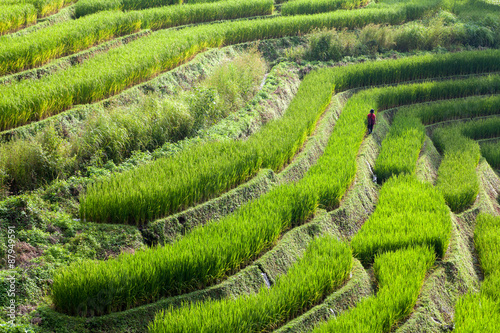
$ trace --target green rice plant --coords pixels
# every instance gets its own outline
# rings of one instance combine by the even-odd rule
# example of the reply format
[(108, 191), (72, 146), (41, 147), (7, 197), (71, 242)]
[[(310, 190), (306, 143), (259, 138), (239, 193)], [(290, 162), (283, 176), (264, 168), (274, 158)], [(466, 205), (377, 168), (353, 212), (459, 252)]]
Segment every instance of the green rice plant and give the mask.
[[(403, 21), (406, 17), (406, 9), (403, 5), (388, 9), (379, 9), (375, 8), (352, 11), (290, 17), (279, 17), (271, 19), (224, 23), (193, 27), (176, 31), (160, 31), (129, 43), (124, 46), (96, 56), (79, 66), (74, 66), (64, 71), (60, 71), (35, 81), (24, 81), (6, 86), (0, 86), (0, 129), (7, 129), (55, 114), (73, 105), (93, 102), (117, 93), (132, 85), (143, 81), (161, 72), (172, 68), (194, 55), (210, 47), (216, 47), (263, 39), (284, 37), (309, 32), (316, 28), (326, 28), (341, 27), (352, 28), (361, 27), (369, 23), (391, 23)], [(474, 61), (470, 61), (460, 69), (463, 73), (477, 66), (483, 68), (491, 62), (498, 67), (499, 63), (484, 59), (494, 55), (485, 51), (482, 56), (476, 56)]]
[(458, 130), (464, 135), (469, 138), (475, 140), (500, 137), (500, 116), (495, 115), (491, 117), (486, 118), (458, 124), (453, 126)]
[(448, 208), (442, 194), (430, 184), (422, 182), (409, 175), (398, 175), (385, 182), (379, 193), (379, 203), (374, 213), (353, 238), (351, 244), (354, 254), (363, 264), (367, 265), (373, 261), (378, 252), (393, 251), (411, 246), (426, 246), (434, 249), (437, 256), (442, 258), (447, 250), (451, 229), (451, 222)]
[(391, 126), (389, 133), (382, 143), (381, 149), (376, 161), (374, 171), (378, 178), (382, 182), (394, 175), (405, 173), (414, 175), (418, 158), (425, 139), (425, 128), (419, 119), (415, 117), (408, 117), (398, 112)]
[[(485, 281), (492, 274), (500, 272), (500, 217), (495, 217), (484, 213), (477, 216), (476, 221), (476, 227), (474, 231), (474, 242), (485, 277)], [(500, 285), (496, 285), (497, 290), (490, 296), (495, 295), (495, 299), (500, 299)]]
[(178, 241), (166, 246), (151, 248), (131, 254), (122, 254), (116, 258), (105, 261), (87, 261), (76, 263), (55, 272), (52, 288), (52, 299), (57, 310), (72, 315), (99, 315), (122, 310), (146, 303), (155, 301), (163, 297), (178, 294), (207, 286), (227, 276), (247, 264), (264, 250), (272, 246), (281, 236), (284, 231), (303, 222), (314, 213), (317, 203), (317, 195), (306, 186), (284, 185), (243, 206), (233, 214), (225, 217), (216, 223), (210, 223), (196, 228)]
[(483, 332), (492, 333), (500, 331), (500, 303), (492, 299), (481, 293), (479, 294), (467, 294), (464, 296), (459, 298), (455, 306), (455, 325), (454, 332), (463, 333)]
[[(210, 223), (174, 243), (163, 248), (150, 249), (132, 256), (125, 254), (116, 259), (100, 262), (87, 262), (66, 268), (54, 277), (53, 296), (56, 307), (71, 314), (90, 314), (105, 313), (126, 308), (207, 285), (237, 269), (244, 262), (248, 262), (276, 240), (279, 234), (291, 226), (307, 219), (318, 204), (331, 208), (343, 196), (356, 172), (356, 157), (366, 130), (364, 120), (366, 106), (377, 102), (369, 91), (360, 93), (349, 101), (337, 122), (324, 154), (297, 185), (280, 187), (243, 207), (234, 214), (223, 219), (218, 223)], [(285, 116), (293, 119), (303, 118), (299, 121), (283, 120), (271, 122), (260, 132), (251, 138), (264, 147), (273, 142), (265, 131), (280, 133), (276, 140), (279, 147), (286, 141), (289, 147), (301, 147), (289, 134), (297, 132), (298, 127), (311, 129), (328, 103), (335, 80), (343, 76), (331, 75), (339, 69), (325, 69), (311, 73), (305, 77)], [(401, 177), (401, 191), (407, 194), (407, 200), (401, 200), (398, 192), (394, 190), (388, 202), (400, 203), (401, 209), (421, 217), (421, 226), (415, 240), (398, 234), (397, 238), (409, 240), (401, 246), (425, 244), (433, 247), (440, 256), (446, 247), (450, 227), (448, 210), (441, 195), (429, 185)], [(108, 195), (107, 201), (95, 199), (96, 207), (98, 203), (119, 212), (133, 205), (139, 206), (145, 204), (142, 195), (149, 193), (148, 184), (139, 185), (147, 176), (126, 187), (127, 191), (118, 192), (116, 186), (110, 186), (119, 199), (110, 204), (115, 199)], [(263, 164), (276, 167), (285, 159), (290, 158), (292, 149), (269, 156), (261, 155)], [(274, 236), (263, 239), (262, 226), (274, 228)], [(121, 199), (130, 192), (137, 195), (135, 199), (122, 206)], [(163, 190), (159, 188), (151, 198), (153, 204), (162, 194)], [(227, 241), (227, 235), (234, 235), (235, 240), (224, 246), (220, 243)], [(209, 166), (220, 157), (215, 160), (205, 160)], [(251, 249), (239, 247), (251, 246), (245, 243), (255, 244)], [(392, 77), (387, 73), (387, 81), (391, 82)], [(248, 156), (255, 156), (257, 151), (253, 151)], [(212, 169), (215, 175), (219, 166)], [(181, 181), (189, 185), (187, 178)], [(232, 258), (220, 251), (230, 253)], [(283, 126), (289, 121), (292, 126)], [(210, 262), (215, 257), (218, 263)], [(304, 109), (310, 114), (304, 116)], [(177, 191), (178, 196), (186, 195)], [(213, 181), (220, 176), (212, 176)], [(104, 298), (97, 295), (110, 295)], [(158, 179), (150, 178), (152, 183)], [(120, 289), (125, 283), (127, 288)], [(233, 160), (225, 157), (221, 160)], [(267, 152), (268, 148), (260, 148)]]
[(140, 10), (148, 8), (168, 6), (171, 5), (181, 5), (183, 2), (183, 0), (158, 0), (148, 1), (144, 0), (140, 1), (124, 0), (81, 0), (76, 3), (75, 8), (75, 17), (78, 18), (82, 16), (93, 14), (101, 11), (116, 10)]
[[(333, 86), (325, 73), (316, 72), (305, 78), (284, 117), (278, 120), (269, 122), (258, 132), (245, 141), (230, 141), (218, 142), (197, 146), (183, 152), (174, 159), (161, 159), (147, 166), (112, 176), (112, 178), (90, 185), (85, 196), (80, 198), (80, 210), (82, 217), (88, 220), (140, 224), (179, 211), (199, 202), (207, 200), (245, 181), (257, 173), (261, 167), (279, 170), (295, 155), (311, 132), (320, 116), (330, 101)], [(316, 96), (315, 102), (311, 102), (310, 96)]]
[(474, 203), (479, 191), (479, 181), (475, 171), (481, 155), (481, 150), (479, 144), (473, 140), (478, 139), (500, 136), (500, 117), (494, 117), (486, 119), (463, 123), (456, 124), (450, 128), (439, 128), (434, 131), (433, 136), (433, 140), (437, 148), (445, 154), (438, 171), (438, 181), (437, 186), (443, 193), (448, 204), (453, 211), (460, 212), (464, 210)]
[(444, 157), (439, 168), (438, 173), (437, 187), (443, 194), (452, 211), (457, 212), (462, 211), (471, 205), (475, 200), (479, 190), (479, 182), (475, 170), (480, 158), (480, 148), (477, 142), (463, 136), (458, 130), (442, 129), (437, 129), (433, 134), (433, 140), (437, 148), (444, 153)]
[(500, 217), (496, 217), (482, 213), (476, 217), (476, 227), (474, 233), (474, 241), (485, 278), (478, 295), (469, 294), (459, 299), (456, 305), (455, 330), (459, 332), (496, 332), (500, 327)]
[(161, 29), (188, 24), (261, 15), (273, 14), (273, 0), (254, 0), (249, 2), (227, 1), (217, 5), (207, 4), (158, 8), (141, 11), (133, 11), (125, 13), (116, 11), (112, 12), (102, 12), (75, 20), (68, 21), (30, 34), (28, 36), (14, 37), (4, 40), (0, 40), (0, 75), (16, 72), (41, 65), (53, 59), (66, 55), (75, 53), (115, 37), (127, 35), (142, 29)]
[(427, 247), (411, 247), (400, 251), (382, 253), (377, 255), (373, 266), (375, 276), (378, 282), (378, 290), (376, 295), (364, 299), (354, 308), (322, 324), (311, 332), (315, 333), (337, 332), (354, 333), (375, 333), (390, 332), (393, 325), (408, 316), (415, 305), (426, 274), (433, 265), (435, 260), (434, 250)]
[(33, 5), (26, 3), (15, 4), (9, 5), (4, 5), (0, 2), (0, 35), (10, 32), (14, 31), (22, 27), (35, 23), (37, 19), (37, 13), (35, 8)]
[(303, 257), (284, 275), (278, 278), (270, 290), (264, 286), (260, 289), (259, 293), (248, 296), (241, 296), (236, 299), (227, 299), (189, 304), (177, 309), (171, 309), (159, 312), (149, 326), (149, 332), (189, 332), (200, 331), (223, 332), (258, 332), (271, 329), (293, 318), (316, 304), (333, 291), (341, 286), (348, 277), (352, 267), (352, 255), (349, 246), (330, 236), (314, 239), (307, 249)]
[[(335, 81), (343, 77), (342, 72), (334, 68), (314, 73), (303, 82), (296, 97), (282, 120), (270, 123), (245, 143), (220, 143), (185, 152), (177, 159), (159, 160), (149, 165), (102, 180), (89, 187), (87, 192), (80, 200), (80, 211), (82, 218), (103, 222), (141, 224), (152, 219), (173, 213), (214, 197), (235, 186), (256, 174), (261, 167), (279, 170), (298, 150), (327, 104)], [(323, 207), (331, 209), (337, 206), (354, 178), (356, 170), (355, 158), (365, 134), (364, 116), (368, 109), (393, 107), (396, 103), (407, 104), (441, 98), (451, 98), (474, 92), (484, 86), (488, 87), (494, 81), (489, 76), (477, 79), (458, 80), (375, 89), (358, 94), (349, 101), (331, 137), (323, 157), (325, 161), (314, 166), (305, 178), (317, 187), (320, 195), (320, 203)], [(332, 180), (326, 170), (334, 170), (336, 175)], [(312, 103), (309, 96), (319, 96)], [(206, 186), (206, 179), (213, 179)], [(385, 97), (397, 95), (397, 99)], [(495, 79), (500, 87), (500, 79)]]
[(341, 9), (350, 10), (364, 6), (369, 3), (369, 0), (296, 0), (287, 2), (282, 6), (282, 15), (286, 16), (290, 15), (311, 14), (328, 12), (337, 10)]
[(421, 120), (423, 124), (427, 125), (435, 123), (458, 119), (471, 118), (494, 115), (500, 113), (500, 95), (494, 95), (492, 96), (476, 96), (463, 99), (436, 102), (434, 103), (417, 105), (401, 109), (397, 112), (403, 113), (407, 116), (417, 117)]
[(498, 142), (484, 142), (480, 143), (481, 153), (483, 157), (485, 157), (488, 162), (492, 167), (496, 169), (500, 169), (500, 141), (496, 141)]

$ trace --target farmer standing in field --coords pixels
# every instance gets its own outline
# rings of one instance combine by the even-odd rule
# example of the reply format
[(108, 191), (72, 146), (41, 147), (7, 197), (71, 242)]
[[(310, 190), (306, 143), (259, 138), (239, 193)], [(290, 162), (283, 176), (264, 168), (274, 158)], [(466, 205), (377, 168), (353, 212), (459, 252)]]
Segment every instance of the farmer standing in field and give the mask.
[(376, 117), (374, 113), (374, 109), (371, 109), (369, 114), (368, 114), (367, 118), (368, 134), (371, 134), (376, 121)]

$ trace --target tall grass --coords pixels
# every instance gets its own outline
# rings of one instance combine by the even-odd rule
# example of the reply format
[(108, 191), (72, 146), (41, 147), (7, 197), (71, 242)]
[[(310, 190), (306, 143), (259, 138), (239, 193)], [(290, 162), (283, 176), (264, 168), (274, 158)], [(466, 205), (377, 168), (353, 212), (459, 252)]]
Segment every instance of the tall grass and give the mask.
[(485, 278), (478, 295), (469, 294), (459, 299), (456, 305), (455, 328), (456, 332), (494, 332), (498, 330), (500, 323), (500, 217), (496, 217), (486, 214), (479, 214), (476, 220), (476, 227), (474, 233), (474, 241)]
[(356, 333), (360, 332), (373, 333), (390, 332), (393, 325), (410, 314), (416, 303), (422, 285), (427, 272), (433, 266), (435, 259), (434, 250), (425, 247), (412, 247), (393, 252), (377, 254), (373, 267), (375, 276), (378, 282), (378, 290), (376, 295), (366, 298), (349, 311), (338, 316), (319, 326), (312, 333), (335, 332)]
[(272, 288), (262, 287), (258, 294), (247, 296), (242, 296), (234, 300), (228, 299), (192, 304), (187, 304), (182, 308), (160, 311), (153, 322), (149, 326), (149, 332), (192, 332), (199, 331), (222, 332), (259, 332), (274, 328), (296, 316), (316, 304), (340, 286), (348, 277), (352, 267), (352, 257), (350, 247), (330, 236), (314, 239), (307, 249), (303, 257), (284, 275), (278, 278)]
[[(419, 118), (423, 124), (427, 125), (435, 123), (457, 119), (472, 118), (483, 116), (495, 115), (500, 113), (500, 95), (494, 95), (492, 96), (476, 96), (463, 99), (446, 101), (442, 101), (430, 104), (423, 104), (413, 106), (399, 110), (400, 113), (404, 113), (405, 115)], [(489, 91), (496, 94), (497, 90), (496, 90)], [(494, 88), (494, 86), (490, 84), (490, 88)]]
[[(189, 28), (178, 31), (160, 31), (88, 60), (82, 65), (73, 67), (35, 81), (24, 81), (7, 86), (0, 86), (0, 129), (8, 129), (55, 114), (73, 105), (93, 102), (117, 93), (134, 84), (144, 81), (160, 72), (173, 68), (192, 56), (210, 47), (216, 47), (263, 39), (284, 37), (309, 32), (316, 28), (344, 27), (349, 28), (361, 27), (369, 23), (391, 23), (400, 22), (406, 19), (406, 9), (403, 5), (388, 9), (365, 9), (357, 11), (288, 17), (280, 17), (271, 19), (240, 22), (230, 22)], [(474, 73), (492, 63), (495, 70), (500, 64), (489, 59), (495, 56), (494, 51), (485, 51), (464, 65), (461, 71), (467, 72), (474, 68)], [(465, 53), (461, 61), (459, 56), (454, 61), (463, 62), (473, 54)], [(446, 68), (441, 68), (440, 72), (451, 71), (451, 65)], [(442, 56), (441, 60), (445, 60), (447, 56)], [(407, 73), (408, 77), (416, 73)], [(439, 67), (433, 65), (434, 70)]]
[(388, 251), (393, 251), (411, 246), (426, 246), (433, 249), (438, 257), (443, 257), (447, 249), (451, 230), (451, 222), (448, 208), (442, 194), (430, 184), (421, 182), (409, 175), (398, 175), (386, 181), (380, 191), (378, 206), (374, 213), (353, 238), (351, 244), (354, 254), (365, 265), (372, 263), (377, 253)]
[(475, 141), (465, 137), (457, 130), (443, 129), (438, 129), (433, 134), (433, 140), (438, 148), (444, 152), (444, 157), (439, 168), (438, 173), (437, 187), (443, 194), (451, 210), (455, 212), (460, 212), (464, 210), (474, 203), (479, 190), (479, 181), (476, 172), (476, 168), (480, 158), (480, 147)]
[(312, 14), (328, 12), (337, 10), (341, 9), (350, 10), (366, 5), (370, 0), (305, 0), (296, 0), (294, 1), (289, 1), (282, 5), (282, 15), (289, 15)]
[[(332, 84), (325, 72), (315, 72), (305, 78), (284, 117), (279, 120), (269, 122), (261, 130), (246, 141), (230, 141), (218, 142), (197, 146), (183, 152), (174, 159), (161, 159), (147, 166), (119, 174), (114, 175), (111, 179), (99, 182), (89, 187), (85, 196), (80, 198), (80, 210), (82, 217), (90, 220), (141, 224), (148, 221), (186, 208), (194, 204), (211, 198), (255, 175), (262, 167), (278, 170), (294, 156), (312, 130), (319, 117), (330, 101), (332, 90)], [(311, 101), (310, 96), (316, 96), (315, 100)]]
[(485, 157), (488, 162), (492, 167), (496, 169), (500, 169), (500, 141), (496, 141), (498, 142), (488, 142), (480, 143), (481, 153), (483, 157)]
[(174, 7), (158, 8), (141, 11), (133, 11), (125, 13), (117, 11), (99, 13), (75, 20), (64, 22), (30, 34), (28, 36), (16, 37), (0, 41), (0, 75), (16, 72), (41, 65), (53, 59), (66, 55), (75, 53), (115, 37), (127, 35), (142, 29), (162, 29), (187, 24), (272, 14), (273, 8), (273, 0), (255, 0), (250, 2), (226, 1), (216, 5), (210, 4), (204, 4)]
[(37, 13), (35, 8), (32, 4), (22, 3), (20, 4), (4, 5), (0, 2), (0, 35), (13, 31), (25, 26), (35, 23), (37, 19)]
[(211, 223), (198, 227), (177, 242), (163, 247), (150, 248), (133, 254), (123, 254), (114, 259), (103, 261), (87, 261), (71, 265), (55, 273), (52, 288), (52, 296), (56, 310), (73, 315), (99, 315), (122, 310), (146, 303), (155, 301), (163, 297), (178, 294), (207, 286), (223, 278), (244, 266), (277, 241), (285, 230), (303, 222), (314, 213), (317, 203), (317, 196), (307, 186), (287, 185), (279, 187), (244, 206), (233, 214), (223, 218), (216, 223)]
[(479, 161), (481, 154), (481, 150), (478, 143), (473, 140), (478, 139), (500, 136), (500, 117), (492, 118), (457, 124), (449, 128), (444, 127), (436, 129), (433, 134), (433, 140), (437, 148), (444, 153), (444, 157), (438, 171), (438, 180), (437, 187), (442, 191), (449, 206), (455, 212), (460, 212), (471, 206), (474, 202), (479, 191), (479, 181), (475, 170)]
[(384, 181), (394, 175), (402, 173), (415, 174), (416, 164), (425, 139), (425, 128), (419, 119), (415, 117), (409, 117), (399, 114), (395, 117), (388, 135), (384, 140), (379, 154), (376, 161), (374, 171), (380, 181)]
[[(56, 307), (71, 314), (91, 314), (106, 313), (126, 308), (207, 285), (237, 269), (244, 262), (248, 262), (276, 240), (279, 234), (291, 226), (306, 220), (318, 205), (334, 207), (346, 191), (356, 173), (356, 157), (366, 130), (364, 120), (367, 107), (378, 101), (368, 92), (363, 92), (350, 99), (337, 122), (324, 154), (297, 185), (280, 187), (242, 208), (234, 214), (223, 219), (219, 222), (200, 227), (177, 242), (164, 248), (150, 249), (132, 256), (126, 255), (104, 262), (86, 262), (63, 269), (54, 277), (53, 296)], [(377, 244), (379, 238), (385, 241), (384, 245), (387, 250), (412, 245), (422, 245), (432, 246), (440, 257), (446, 249), (450, 225), (448, 209), (439, 193), (429, 185), (407, 178), (401, 177), (384, 185), (389, 194), (386, 206), (390, 209), (400, 209), (399, 213), (407, 222), (415, 216), (404, 216), (414, 212), (419, 222), (418, 228), (408, 222), (401, 231), (409, 229), (410, 235), (385, 234), (378, 237), (363, 236), (357, 244), (368, 249), (365, 256), (370, 262), (370, 244)], [(335, 80), (343, 78), (341, 68), (313, 72), (306, 76), (285, 117), (295, 118), (305, 111), (310, 114), (296, 123), (286, 120), (272, 122), (254, 138), (262, 145), (270, 144), (263, 135), (267, 130), (281, 134), (278, 145), (292, 133), (300, 136), (297, 126), (311, 129), (328, 103)], [(151, 185), (158, 180), (151, 178), (150, 184), (138, 185), (133, 183), (120, 192), (120, 198), (113, 203), (111, 193), (118, 193), (116, 187), (110, 186), (107, 207), (118, 212), (127, 209), (133, 203), (138, 211), (145, 202), (130, 201), (127, 205), (120, 206), (120, 202), (128, 192), (147, 194)], [(283, 156), (288, 157), (286, 149), (282, 154), (263, 158), (261, 163), (276, 167)], [(400, 71), (386, 72), (387, 84), (400, 75)], [(408, 96), (402, 100), (412, 103), (412, 89), (408, 88)], [(380, 219), (375, 221), (381, 223), (384, 212), (379, 210)], [(427, 86), (431, 92), (440, 86)], [(95, 204), (99, 203), (98, 197), (100, 193), (96, 191)], [(406, 195), (407, 201), (401, 199), (400, 192)], [(145, 175), (141, 182), (148, 179), (147, 172), (142, 171)], [(382, 61), (371, 66), (385, 66)], [(159, 187), (156, 196), (164, 195)], [(151, 202), (146, 204), (153, 205), (156, 201), (154, 195)], [(267, 228), (274, 230), (268, 238)], [(439, 83), (454, 85), (456, 81)], [(418, 57), (411, 64), (419, 65)], [(283, 126), (288, 121), (295, 126)], [(286, 139), (292, 146), (295, 141)], [(103, 301), (96, 305), (96, 298)], [(207, 164), (216, 163), (207, 159)], [(389, 92), (395, 88), (384, 88)], [(108, 295), (103, 299), (99, 294)], [(309, 124), (303, 119), (310, 119)], [(126, 283), (127, 288), (120, 288)], [(375, 254), (378, 248), (371, 251)]]

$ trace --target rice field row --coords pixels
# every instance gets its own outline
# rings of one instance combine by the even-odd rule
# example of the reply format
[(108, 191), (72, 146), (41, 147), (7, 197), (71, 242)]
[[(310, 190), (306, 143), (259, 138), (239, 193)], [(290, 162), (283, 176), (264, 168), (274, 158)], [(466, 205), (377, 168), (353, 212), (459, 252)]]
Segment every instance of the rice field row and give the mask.
[[(388, 179), (391, 175), (402, 173), (415, 174), (416, 162), (425, 138), (425, 129), (422, 123), (427, 125), (438, 122), (498, 114), (500, 109), (500, 95), (483, 97), (472, 97), (465, 99), (445, 101), (400, 108), (394, 119), (389, 134), (382, 143), (382, 147), (376, 163), (375, 172), (381, 181)], [(471, 159), (472, 156), (466, 155), (459, 157), (447, 150), (443, 145), (448, 144), (458, 149), (463, 150), (470, 145), (477, 145), (466, 139), (464, 143), (458, 138), (464, 136), (458, 133), (440, 134), (446, 132), (444, 128), (436, 132), (435, 143), (438, 148), (456, 157), (445, 156), (443, 163), (449, 167), (443, 166), (440, 184), (442, 191), (451, 193), (445, 195), (453, 210), (464, 209), (474, 201), (477, 194), (478, 186), (474, 160), (478, 161), (477, 154), (478, 150), (475, 146), (476, 157)], [(485, 91), (480, 87), (487, 88), (489, 93), (497, 92), (500, 87), (491, 81), (494, 78), (475, 78), (456, 82), (456, 86), (463, 92), (458, 95), (465, 96)], [(465, 196), (463, 205), (451, 203), (455, 200), (459, 201), (462, 199), (452, 199), (453, 191), (458, 196)], [(467, 83), (471, 90), (461, 84)], [(463, 160), (463, 163), (458, 163), (457, 160)], [(468, 166), (471, 161), (473, 165)]]
[(192, 332), (205, 330), (211, 332), (259, 332), (275, 328), (316, 304), (340, 286), (348, 278), (351, 271), (353, 262), (351, 250), (348, 245), (331, 236), (326, 236), (316, 239), (311, 242), (302, 258), (284, 275), (278, 278), (275, 284), (269, 289), (264, 285), (257, 295), (241, 296), (234, 300), (230, 299), (202, 302), (194, 304), (186, 304), (182, 307), (174, 310), (168, 309), (158, 313), (155, 319), (149, 326), (149, 332)]
[[(353, 98), (348, 102), (335, 127), (324, 154), (297, 185), (281, 186), (238, 210), (235, 214), (225, 217), (218, 223), (211, 223), (195, 229), (177, 242), (162, 248), (151, 249), (131, 255), (122, 255), (116, 259), (103, 262), (86, 262), (71, 266), (59, 272), (54, 278), (53, 295), (57, 310), (75, 314), (98, 314), (121, 310), (166, 296), (189, 290), (195, 286), (206, 286), (234, 271), (275, 242), (285, 230), (304, 221), (312, 215), (318, 205), (330, 208), (336, 206), (353, 179), (356, 171), (355, 160), (365, 133), (364, 117), (367, 107), (367, 94), (360, 93), (358, 98)], [(324, 89), (329, 80), (346, 77), (343, 67), (312, 72), (301, 85), (315, 84), (322, 87), (317, 91), (328, 91), (327, 100), (332, 89)], [(439, 254), (446, 249), (446, 240), (441, 236), (446, 226), (434, 225), (427, 237), (416, 239), (422, 243), (431, 242)], [(415, 87), (409, 86), (407, 95), (400, 98), (407, 103), (435, 96), (439, 86), (424, 84), (428, 87), (426, 97), (414, 96)], [(394, 67), (393, 73), (384, 70), (388, 84), (400, 75), (399, 67)], [(98, 306), (94, 306), (95, 294), (104, 291), (110, 296)], [(317, 99), (318, 94), (305, 94), (307, 98), (298, 93), (295, 99), (311, 102), (312, 95)], [(431, 206), (434, 195), (425, 187), (423, 191)], [(428, 57), (415, 57), (411, 63), (416, 66)], [(374, 69), (387, 67), (385, 62), (371, 64)], [(438, 209), (444, 200), (435, 203)], [(434, 219), (439, 213), (435, 214), (426, 216)], [(453, 84), (455, 80), (441, 84)], [(369, 77), (370, 71), (363, 71)], [(424, 215), (422, 222), (427, 222)], [(393, 246), (387, 241), (388, 247)], [(429, 70), (428, 75), (434, 74)]]
[[(23, 27), (36, 23), (37, 19), (57, 12), (64, 6), (74, 1), (75, 0), (7, 0), (0, 2), (0, 35), (1, 35), (15, 31)], [(2, 75), (1, 70), (0, 75)]]
[(496, 217), (486, 214), (479, 214), (476, 220), (476, 227), (474, 233), (474, 241), (484, 275), (484, 280), (482, 284), (480, 292), (477, 294), (470, 293), (460, 298), (456, 304), (455, 325), (455, 332), (494, 332), (498, 330), (500, 322), (500, 255), (500, 217)]
[[(93, 184), (81, 200), (81, 216), (89, 220), (122, 223), (140, 223), (184, 209), (196, 203), (214, 196), (237, 185), (256, 172), (261, 166), (278, 170), (293, 154), (306, 138), (295, 139), (285, 146), (282, 140), (293, 135), (287, 132), (280, 132), (285, 126), (271, 130), (263, 131), (248, 143), (233, 143), (241, 146), (238, 151), (233, 146), (225, 148), (228, 154), (233, 153), (237, 156), (249, 156), (237, 163), (237, 157), (225, 159), (210, 159), (206, 153), (186, 153), (186, 161), (193, 165), (193, 169), (180, 162), (168, 160), (160, 160), (145, 167), (117, 175), (110, 179)], [(318, 96), (329, 93), (333, 88), (338, 92), (357, 85), (361, 86), (370, 84), (395, 83), (407, 80), (453, 74), (455, 69), (451, 66), (445, 71), (447, 61), (454, 62), (463, 57), (464, 53), (452, 56), (417, 57), (395, 61), (383, 61), (330, 70), (315, 74), (317, 82), (324, 86), (318, 89)], [(344, 147), (352, 151), (346, 156), (355, 155), (363, 138), (364, 123), (363, 114), (372, 107), (387, 108), (406, 104), (446, 98), (456, 98), (472, 93), (467, 91), (481, 92), (500, 82), (498, 77), (457, 81), (426, 83), (418, 85), (398, 87), (378, 93), (381, 97), (364, 97), (350, 101), (358, 111), (352, 118), (359, 117), (354, 128), (338, 136), (339, 144), (333, 145), (337, 149)], [(349, 161), (332, 159), (325, 168), (342, 168), (340, 182), (326, 182), (324, 178), (318, 182), (330, 184), (324, 188), (321, 201), (325, 207), (335, 207), (342, 197), (345, 187), (352, 182), (355, 172), (355, 159), (351, 157)], [(313, 103), (306, 97), (297, 97), (290, 108), (307, 112), (316, 118), (329, 100), (326, 95)], [(498, 64), (490, 61), (486, 53), (476, 53), (475, 61), (468, 61), (468, 67), (461, 67), (462, 73), (494, 69)], [(310, 96), (307, 86), (314, 87), (312, 82), (301, 85), (304, 95), (299, 91), (300, 96)], [(221, 153), (214, 146), (205, 148), (199, 148)], [(273, 133), (284, 133), (272, 140), (262, 139), (274, 137)], [(362, 73), (364, 82), (359, 82), (358, 73)], [(220, 179), (219, 183), (206, 181), (209, 179)], [(437, 64), (428, 67), (427, 71), (422, 70), (428, 64)], [(310, 128), (313, 122), (309, 121), (305, 128)], [(289, 112), (297, 117), (299, 111)], [(157, 180), (169, 178), (169, 182)], [(297, 134), (306, 135), (307, 131)], [(323, 170), (318, 170), (318, 174), (322, 174)], [(354, 130), (357, 134), (352, 136)]]
[(255, 0), (244, 2), (230, 0), (215, 4), (204, 4), (157, 8), (143, 11), (133, 11), (125, 13), (120, 11), (103, 12), (75, 20), (67, 21), (32, 33), (27, 36), (14, 37), (7, 39), (0, 39), (0, 75), (15, 73), (23, 70), (37, 67), (57, 58), (84, 50), (92, 46), (117, 37), (131, 34), (146, 29), (158, 30), (188, 24), (266, 15), (273, 14), (273, 0)]
[(312, 14), (328, 12), (343, 9), (351, 10), (367, 5), (371, 0), (306, 0), (295, 0), (286, 2), (281, 8), (282, 15), (286, 16), (291, 15)]
[(390, 332), (393, 325), (405, 318), (410, 314), (418, 298), (422, 284), (427, 273), (433, 265), (435, 260), (435, 254), (433, 250), (426, 247), (409, 247), (401, 250), (381, 253), (376, 256), (373, 266), (374, 274), (377, 280), (378, 288), (376, 296), (371, 296), (358, 303), (356, 307), (333, 318), (315, 328), (311, 333), (343, 332), (347, 333), (358, 332), (375, 333)]
[[(159, 31), (104, 54), (98, 55), (82, 64), (40, 79), (35, 81), (25, 81), (7, 86), (0, 86), (0, 130), (9, 129), (56, 114), (74, 105), (94, 102), (117, 93), (134, 84), (139, 83), (152, 77), (158, 73), (175, 67), (192, 56), (208, 48), (257, 40), (296, 35), (298, 33), (306, 33), (318, 28), (354, 28), (372, 24), (388, 23), (393, 24), (407, 20), (407, 8), (403, 5), (396, 5), (388, 9), (364, 9), (356, 11), (339, 11), (331, 13), (288, 17), (280, 17), (272, 19), (222, 23), (188, 28), (177, 31)], [(429, 4), (421, 4), (418, 14), (423, 15), (429, 8)]]

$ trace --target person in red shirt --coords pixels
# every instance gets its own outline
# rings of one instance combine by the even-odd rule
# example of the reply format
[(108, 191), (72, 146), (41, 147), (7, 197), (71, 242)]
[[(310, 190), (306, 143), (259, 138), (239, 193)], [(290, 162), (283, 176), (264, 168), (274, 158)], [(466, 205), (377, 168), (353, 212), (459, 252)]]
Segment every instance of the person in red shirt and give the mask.
[(371, 134), (373, 130), (373, 128), (376, 122), (376, 117), (374, 113), (374, 109), (371, 109), (370, 112), (367, 117), (368, 133)]

